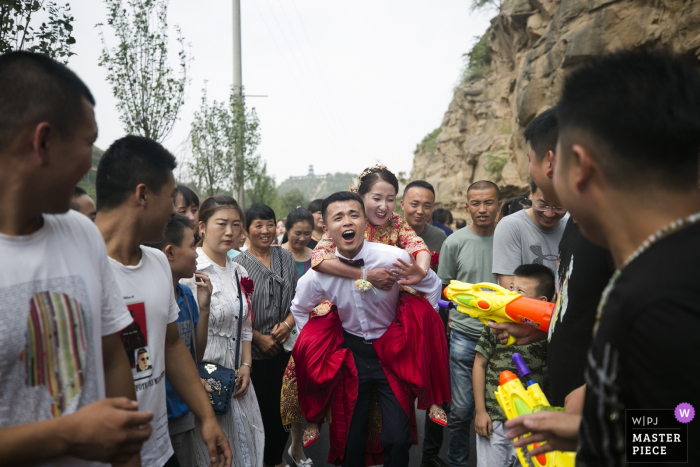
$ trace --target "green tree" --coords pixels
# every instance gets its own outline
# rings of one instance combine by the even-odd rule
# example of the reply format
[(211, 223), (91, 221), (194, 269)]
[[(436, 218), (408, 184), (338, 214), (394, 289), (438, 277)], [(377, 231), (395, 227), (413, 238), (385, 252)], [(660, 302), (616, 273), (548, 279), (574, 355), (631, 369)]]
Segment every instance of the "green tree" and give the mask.
[(275, 179), (267, 173), (267, 164), (264, 162), (260, 170), (253, 174), (249, 182), (249, 187), (246, 191), (246, 196), (250, 203), (262, 203), (268, 205), (274, 209), (280, 199), (276, 185)]
[(284, 214), (280, 215), (280, 217), (285, 217), (288, 213), (294, 209), (299, 206), (306, 207), (310, 201), (306, 199), (303, 193), (298, 189), (296, 188), (289, 191), (281, 196), (281, 206), (283, 209)]
[[(232, 89), (228, 104), (215, 101), (209, 104), (205, 88), (199, 112), (195, 113), (191, 128), (192, 154), (194, 161), (191, 165), (192, 172), (199, 186), (209, 193), (227, 191), (233, 194), (242, 206), (246, 205), (246, 190), (261, 183), (268, 183), (266, 168), (261, 177), (260, 158), (255, 152), (260, 142), (259, 121), (255, 109), (246, 110), (243, 94)], [(275, 186), (274, 179), (270, 183)]]
[[(76, 42), (72, 35), (74, 18), (71, 14), (70, 7), (67, 3), (62, 6), (53, 1), (23, 0), (0, 0), (0, 54), (16, 50), (26, 50), (45, 54), (53, 58), (67, 63), (70, 56), (75, 55), (71, 50), (72, 45)], [(36, 29), (36, 13), (47, 17)]]
[(230, 161), (230, 149), (228, 135), (230, 124), (230, 115), (225, 103), (215, 101), (209, 104), (205, 87), (202, 96), (202, 100), (199, 111), (195, 112), (191, 127), (190, 137), (194, 162), (189, 166), (198, 186), (210, 196), (230, 188), (231, 178)]
[(167, 0), (127, 0), (130, 12), (123, 5), (123, 0), (105, 0), (108, 11), (107, 24), (113, 28), (118, 42), (117, 46), (109, 50), (104, 34), (100, 31), (103, 48), (98, 64), (107, 69), (107, 79), (117, 100), (117, 108), (126, 133), (141, 135), (160, 142), (168, 137), (178, 117), (179, 111), (184, 102), (185, 87), (188, 81), (187, 74), (189, 59), (180, 28), (175, 26), (179, 46), (178, 63), (180, 74), (176, 77), (168, 61), (168, 47)]
[(504, 0), (471, 0), (471, 4), (470, 6), (472, 11), (475, 11), (485, 9), (494, 8), (500, 10)]
[(260, 142), (259, 121), (255, 108), (248, 110), (245, 101), (244, 89), (233, 86), (231, 91), (230, 98), (231, 126), (229, 130), (229, 146), (232, 150), (231, 166), (233, 174), (234, 193), (237, 193), (237, 199), (242, 205), (246, 206), (245, 193), (246, 184), (251, 181), (260, 167), (260, 158), (255, 153)]

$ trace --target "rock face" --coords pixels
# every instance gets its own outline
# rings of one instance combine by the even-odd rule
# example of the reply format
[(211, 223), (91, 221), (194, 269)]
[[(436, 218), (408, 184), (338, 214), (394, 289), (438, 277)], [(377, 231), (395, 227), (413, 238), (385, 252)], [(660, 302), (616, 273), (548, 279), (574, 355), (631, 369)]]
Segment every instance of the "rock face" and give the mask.
[(657, 47), (700, 59), (700, 2), (689, 0), (506, 0), (486, 33), (491, 45), (485, 50), (491, 59), (491, 67), (484, 76), (464, 83), (457, 87), (434, 144), (419, 147), (415, 155), (411, 180), (424, 179), (436, 188), (437, 205), (451, 210), (455, 218), (470, 218), (465, 208), (466, 190), (472, 182), (487, 179), (497, 183), (506, 199), (526, 192), (529, 181), (527, 147), (522, 134), (525, 127), (536, 115), (556, 104), (566, 75), (578, 63), (597, 54), (633, 47)]

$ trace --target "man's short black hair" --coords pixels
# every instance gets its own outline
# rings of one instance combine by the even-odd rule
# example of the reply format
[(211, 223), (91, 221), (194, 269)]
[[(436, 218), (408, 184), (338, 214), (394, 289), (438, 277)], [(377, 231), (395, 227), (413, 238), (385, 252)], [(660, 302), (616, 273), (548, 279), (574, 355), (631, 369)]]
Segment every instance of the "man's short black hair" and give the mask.
[(558, 135), (558, 128), (557, 113), (556, 106), (544, 111), (529, 123), (525, 129), (524, 134), (525, 140), (529, 143), (535, 154), (537, 161), (541, 161), (549, 151), (555, 152)]
[(538, 187), (534, 181), (531, 181), (530, 184), (530, 195), (534, 196), (534, 194), (538, 189)]
[(42, 54), (23, 51), (0, 54), (0, 151), (8, 147), (14, 139), (26, 126), (46, 121), (56, 128), (64, 140), (72, 138), (76, 129), (85, 119), (82, 97), (94, 106), (95, 100), (87, 87), (79, 77), (64, 65)]
[(192, 230), (192, 223), (187, 217), (180, 215), (175, 215), (169, 220), (164, 238), (161, 242), (154, 244), (147, 244), (145, 245), (162, 251), (167, 245), (173, 245), (181, 248), (184, 238), (184, 233), (186, 229)]
[(650, 187), (683, 191), (697, 189), (700, 147), (700, 74), (697, 61), (660, 51), (628, 50), (592, 58), (567, 75), (557, 113), (559, 122), (560, 140), (565, 146), (563, 162), (567, 163), (571, 146), (576, 142), (587, 143), (607, 179), (617, 186), (636, 192), (653, 192)]
[(433, 220), (445, 225), (451, 224), (452, 218), (451, 212), (449, 210), (442, 208), (438, 208), (433, 211), (432, 216)]
[(462, 218), (459, 218), (455, 220), (455, 226), (457, 229), (461, 229), (467, 226), (467, 222), (466, 220)]
[(426, 189), (432, 192), (432, 193), (435, 198), (435, 192), (434, 188), (431, 184), (426, 181), (422, 180), (417, 180), (411, 182), (407, 185), (406, 186), (403, 193), (404, 199), (409, 189), (416, 187), (418, 187)]
[(78, 186), (74, 186), (74, 192), (71, 198), (70, 207), (70, 209), (77, 211), (80, 211), (80, 207), (77, 202), (77, 199), (82, 196), (87, 194), (87, 192), (82, 188)]
[(308, 206), (308, 210), (312, 213), (319, 211), (323, 211), (322, 210), (323, 199), (316, 199), (312, 201), (311, 201)]
[(538, 264), (524, 264), (517, 267), (514, 272), (514, 276), (527, 278), (536, 280), (538, 283), (537, 289), (535, 293), (539, 296), (545, 296), (549, 302), (553, 299), (555, 292), (555, 280), (553, 272), (546, 266)]
[(177, 164), (175, 157), (159, 143), (148, 138), (133, 135), (129, 135), (115, 141), (104, 153), (99, 163), (96, 178), (96, 202), (97, 210), (108, 210), (120, 206), (136, 188), (140, 184), (145, 184), (154, 193), (159, 194), (162, 187), (168, 180), (168, 170), (173, 171)]
[(276, 219), (274, 210), (270, 207), (262, 203), (253, 203), (245, 212), (245, 218), (247, 222), (247, 231), (250, 231), (251, 224), (256, 220), (271, 220), (276, 223)]
[(365, 214), (365, 207), (362, 198), (356, 193), (346, 191), (338, 192), (332, 194), (323, 200), (322, 207), (322, 216), (325, 224), (327, 214), (328, 206), (334, 202), (351, 201), (357, 201), (360, 205), (363, 215)]
[(468, 188), (467, 191), (467, 199), (469, 199), (469, 193), (473, 190), (481, 190), (494, 189), (496, 193), (496, 200), (500, 202), (500, 190), (496, 184), (490, 181), (486, 180), (483, 180), (472, 183)]

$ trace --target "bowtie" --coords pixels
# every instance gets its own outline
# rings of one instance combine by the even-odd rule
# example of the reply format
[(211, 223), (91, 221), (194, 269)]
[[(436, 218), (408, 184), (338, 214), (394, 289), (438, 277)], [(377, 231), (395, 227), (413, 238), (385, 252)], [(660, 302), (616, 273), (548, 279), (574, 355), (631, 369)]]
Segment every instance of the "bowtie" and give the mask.
[(350, 260), (340, 257), (337, 258), (343, 263), (350, 265), (350, 266), (360, 268), (364, 266), (364, 260), (362, 259), (354, 260)]

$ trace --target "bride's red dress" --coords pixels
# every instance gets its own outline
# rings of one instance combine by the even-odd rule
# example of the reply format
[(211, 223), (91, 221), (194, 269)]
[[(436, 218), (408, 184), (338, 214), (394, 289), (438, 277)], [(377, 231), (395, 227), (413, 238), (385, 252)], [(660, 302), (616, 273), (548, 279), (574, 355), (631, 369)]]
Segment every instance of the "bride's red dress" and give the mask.
[[(373, 344), (393, 392), (409, 418), (414, 444), (418, 442), (414, 404), (417, 397), (419, 409), (426, 409), (435, 404), (439, 405), (450, 400), (449, 362), (443, 322), (425, 298), (410, 292), (402, 291), (399, 296), (396, 318), (381, 338), (377, 339)], [(327, 314), (316, 316), (305, 325), (292, 352), (295, 363), (299, 403), (306, 420), (319, 424), (330, 411), (332, 419), (329, 425), (331, 446), (328, 462), (338, 465), (342, 462), (347, 438), (358, 393), (357, 371), (351, 351), (343, 347), (343, 331), (337, 311), (334, 305)], [(368, 438), (366, 454), (366, 465), (383, 465), (383, 455), (378, 433), (372, 433)]]

